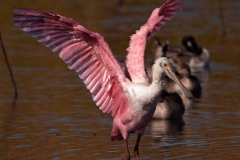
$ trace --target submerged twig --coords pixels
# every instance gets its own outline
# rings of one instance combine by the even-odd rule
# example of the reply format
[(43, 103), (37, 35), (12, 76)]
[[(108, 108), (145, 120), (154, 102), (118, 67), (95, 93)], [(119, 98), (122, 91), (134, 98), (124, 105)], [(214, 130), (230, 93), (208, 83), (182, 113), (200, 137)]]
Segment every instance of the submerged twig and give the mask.
[(5, 62), (5, 61), (1, 56), (0, 58), (1, 60)]
[(222, 35), (225, 37), (227, 34), (226, 29), (224, 16), (223, 11), (221, 0), (218, 0), (219, 4), (220, 20), (221, 18), (222, 28)]
[(8, 60), (7, 55), (3, 42), (1, 33), (1, 29), (0, 32), (0, 40), (1, 46), (3, 53), (4, 57), (4, 61), (5, 61), (10, 74), (12, 83), (14, 88), (15, 94), (14, 100), (16, 101), (18, 96), (18, 94), (15, 80), (14, 79), (13, 73), (12, 72), (11, 67)]
[(124, 4), (124, 0), (119, 0), (119, 4), (122, 5)]
[(11, 5), (14, 10), (16, 8), (14, 4), (9, 0), (8, 1)]

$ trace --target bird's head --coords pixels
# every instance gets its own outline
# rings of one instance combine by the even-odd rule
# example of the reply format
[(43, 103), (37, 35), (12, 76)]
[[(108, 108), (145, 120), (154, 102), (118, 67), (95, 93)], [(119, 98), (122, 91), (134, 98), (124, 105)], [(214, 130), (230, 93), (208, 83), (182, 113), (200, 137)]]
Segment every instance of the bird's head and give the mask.
[(167, 58), (163, 57), (160, 58), (156, 60), (159, 61), (160, 66), (167, 76), (178, 84), (182, 93), (186, 98), (190, 99), (192, 98), (192, 94), (181, 82), (176, 75), (174, 71), (171, 63)]
[(155, 58), (164, 57), (166, 57), (168, 49), (169, 49), (169, 41), (166, 41), (166, 43), (162, 43), (158, 38), (159, 37), (155, 37), (156, 40), (154, 41), (152, 46), (152, 50), (155, 55)]
[(188, 52), (189, 52), (196, 55), (200, 55), (202, 52), (202, 47), (199, 46), (196, 41), (194, 37), (192, 36), (184, 36), (182, 39), (182, 44)]

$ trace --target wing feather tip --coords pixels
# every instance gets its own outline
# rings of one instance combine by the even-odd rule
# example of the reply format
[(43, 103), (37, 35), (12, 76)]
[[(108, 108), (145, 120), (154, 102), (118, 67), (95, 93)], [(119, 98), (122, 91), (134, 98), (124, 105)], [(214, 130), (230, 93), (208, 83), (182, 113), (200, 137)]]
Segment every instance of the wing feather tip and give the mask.
[[(107, 73), (106, 73), (104, 81), (100, 81), (101, 84), (106, 85), (103, 87), (107, 87), (105, 92), (109, 92), (110, 88), (112, 87), (112, 83), (109, 79), (112, 77), (116, 78), (120, 76), (118, 75), (124, 76), (124, 74), (120, 68), (121, 67), (117, 67), (117, 71), (113, 71), (113, 66), (116, 65), (114, 60), (114, 63), (112, 63), (115, 57), (111, 57), (111, 53), (112, 54), (110, 49), (104, 40), (102, 36), (97, 33), (92, 32), (79, 25), (76, 26), (77, 22), (72, 19), (69, 19), (65, 17), (63, 17), (59, 15), (64, 20), (60, 22), (63, 23), (69, 23), (70, 26), (72, 30), (79, 34), (87, 33), (89, 35), (87, 35), (89, 39), (94, 40), (94, 44), (96, 43), (100, 43), (102, 49), (106, 52), (104, 57), (108, 56), (108, 60), (104, 61), (107, 62), (111, 62), (111, 67), (109, 64), (105, 65), (104, 66)], [(23, 26), (25, 25), (20, 23), (21, 19), (16, 16), (23, 16), (23, 22), (25, 22), (25, 17), (30, 16), (42, 17), (47, 18), (53, 16), (55, 16), (55, 14), (49, 14), (49, 12), (43, 12), (35, 10), (26, 9), (20, 8), (15, 8), (14, 11), (16, 14), (12, 16), (13, 20), (14, 18), (13, 25), (20, 27), (23, 31), (27, 32), (35, 38), (37, 39), (37, 36), (41, 34), (37, 33), (37, 32), (41, 32), (40, 31), (45, 28), (41, 28), (41, 30), (31, 30), (35, 27), (34, 26), (31, 28), (31, 26)], [(103, 112), (104, 113), (111, 113), (114, 117), (116, 113), (120, 106), (114, 106), (111, 99), (111, 95), (108, 93), (105, 94), (109, 94), (104, 98), (106, 100), (102, 102), (95, 100), (96, 104)], [(50, 44), (52, 43), (44, 44), (49, 48), (54, 51), (60, 51), (59, 57), (62, 59), (66, 50), (63, 50), (63, 48), (70, 45), (70, 43), (68, 43), (60, 45), (55, 41), (56, 44)], [(99, 90), (98, 86), (94, 85), (92, 89), (94, 91), (99, 92)], [(53, 19), (53, 21), (59, 22), (59, 19)], [(48, 28), (49, 30), (48, 35), (50, 31), (54, 29), (55, 28)], [(120, 81), (117, 81), (118, 85), (122, 85)], [(42, 40), (42, 42), (40, 43), (42, 43), (46, 40)], [(55, 39), (53, 40), (56, 40), (56, 36)], [(27, 19), (26, 22), (28, 22)], [(99, 54), (101, 53), (96, 53)]]

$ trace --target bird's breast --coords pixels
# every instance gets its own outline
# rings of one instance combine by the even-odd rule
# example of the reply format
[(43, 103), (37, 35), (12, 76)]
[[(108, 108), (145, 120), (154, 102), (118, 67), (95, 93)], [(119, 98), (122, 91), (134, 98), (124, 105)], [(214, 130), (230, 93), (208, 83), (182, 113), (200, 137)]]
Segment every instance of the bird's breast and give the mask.
[(130, 97), (132, 106), (139, 108), (147, 108), (153, 105), (156, 100), (156, 96), (151, 93), (151, 91), (148, 85), (135, 85), (134, 87), (130, 88), (128, 92), (129, 92)]

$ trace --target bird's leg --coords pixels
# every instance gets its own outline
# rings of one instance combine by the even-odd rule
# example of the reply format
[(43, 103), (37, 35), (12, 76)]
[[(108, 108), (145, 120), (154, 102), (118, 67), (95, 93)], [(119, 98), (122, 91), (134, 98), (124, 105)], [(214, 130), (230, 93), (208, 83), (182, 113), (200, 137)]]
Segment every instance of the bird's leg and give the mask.
[(135, 153), (136, 160), (139, 160), (139, 149), (138, 151), (140, 140), (142, 135), (140, 134), (139, 133), (137, 139), (136, 144), (134, 150), (134, 155)]
[(125, 140), (126, 152), (126, 154), (127, 160), (130, 160), (131, 159), (128, 146), (128, 140)]

